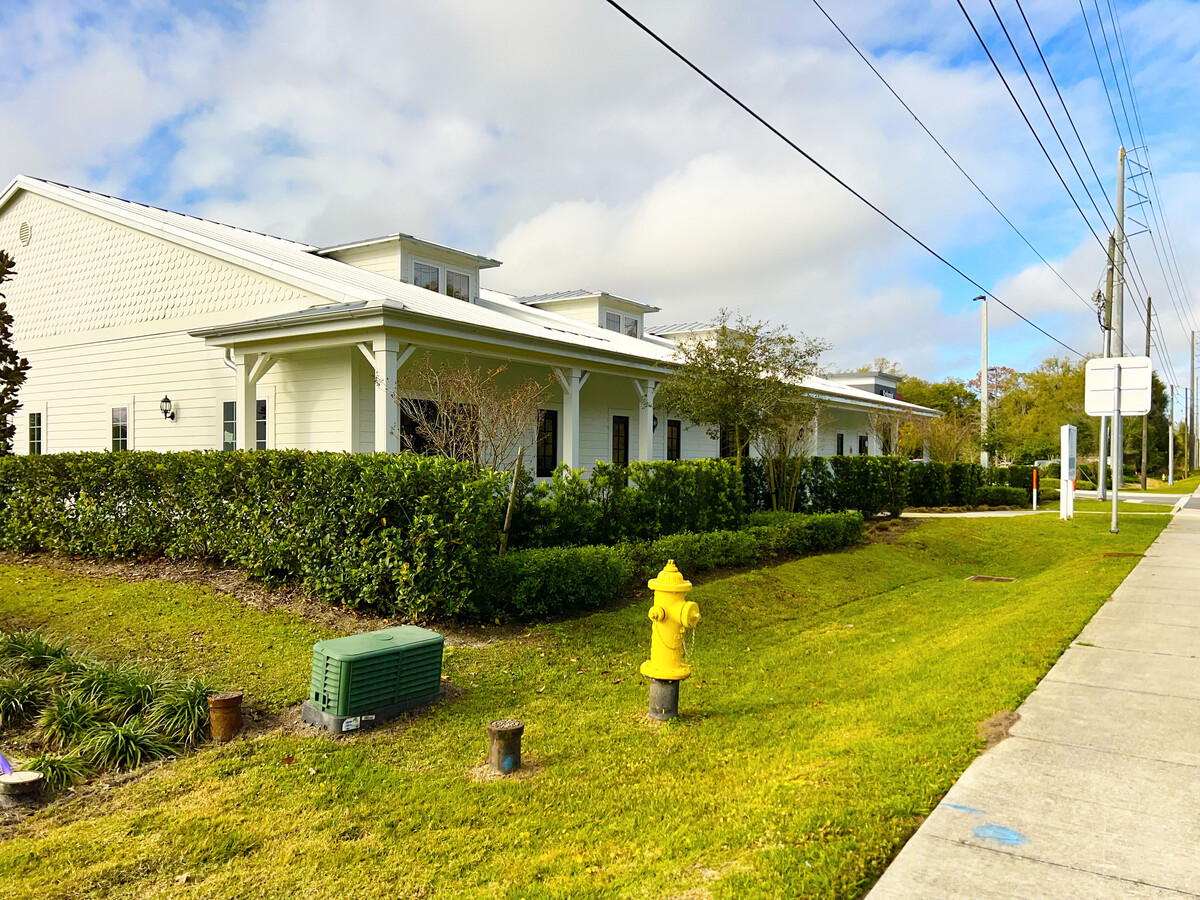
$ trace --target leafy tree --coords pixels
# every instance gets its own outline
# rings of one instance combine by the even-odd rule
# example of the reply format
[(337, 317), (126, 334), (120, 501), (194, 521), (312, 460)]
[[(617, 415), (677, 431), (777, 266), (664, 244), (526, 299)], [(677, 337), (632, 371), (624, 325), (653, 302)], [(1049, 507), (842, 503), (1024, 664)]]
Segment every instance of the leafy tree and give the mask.
[(716, 439), (724, 428), (732, 439), (738, 468), (745, 448), (768, 428), (793, 423), (804, 415), (805, 394), (801, 381), (816, 372), (819, 357), (829, 346), (820, 341), (789, 333), (784, 327), (733, 315), (723, 308), (719, 313), (712, 336), (683, 342), (677, 354), (679, 368), (663, 381), (657, 395), (657, 404), (705, 428)]
[[(26, 359), (20, 356), (13, 345), (12, 336), (13, 318), (7, 307), (4, 294), (0, 292), (0, 455), (11, 455), (15, 429), (14, 418), (19, 405), (17, 397), (20, 388), (26, 380), (30, 364)], [(15, 262), (6, 251), (0, 249), (0, 284), (10, 280), (15, 273)]]
[(979, 407), (979, 399), (977, 394), (969, 389), (961, 379), (948, 378), (941, 382), (933, 383), (911, 376), (904, 376), (898, 387), (898, 397), (904, 401), (939, 410), (949, 415), (954, 415), (965, 418), (978, 417)]

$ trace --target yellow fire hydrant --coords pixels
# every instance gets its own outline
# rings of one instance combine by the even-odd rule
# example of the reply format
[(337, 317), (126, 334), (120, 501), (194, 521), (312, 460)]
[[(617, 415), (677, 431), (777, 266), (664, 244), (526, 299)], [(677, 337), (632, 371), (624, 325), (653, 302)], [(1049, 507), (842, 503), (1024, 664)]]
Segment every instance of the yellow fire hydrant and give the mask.
[(652, 621), (651, 658), (640, 666), (641, 673), (651, 679), (649, 714), (652, 718), (663, 720), (675, 717), (678, 713), (679, 682), (690, 676), (691, 667), (683, 661), (684, 631), (694, 626), (700, 619), (699, 605), (685, 598), (692, 587), (670, 559), (658, 576), (648, 582), (648, 587), (654, 590), (654, 604), (647, 614)]

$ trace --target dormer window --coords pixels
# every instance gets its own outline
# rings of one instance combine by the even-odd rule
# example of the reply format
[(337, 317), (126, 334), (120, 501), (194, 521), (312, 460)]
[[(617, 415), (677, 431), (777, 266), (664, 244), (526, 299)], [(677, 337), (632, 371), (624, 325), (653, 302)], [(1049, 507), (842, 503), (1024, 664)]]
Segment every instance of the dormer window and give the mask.
[(635, 338), (639, 336), (639, 320), (637, 316), (622, 315), (611, 311), (604, 311), (604, 329), (626, 334)]
[(415, 286), (436, 292), (440, 292), (440, 270), (435, 266), (419, 262), (413, 262), (413, 278)]
[(446, 277), (446, 295), (469, 303), (471, 298), (470, 289), (470, 276), (464, 273), (447, 270)]

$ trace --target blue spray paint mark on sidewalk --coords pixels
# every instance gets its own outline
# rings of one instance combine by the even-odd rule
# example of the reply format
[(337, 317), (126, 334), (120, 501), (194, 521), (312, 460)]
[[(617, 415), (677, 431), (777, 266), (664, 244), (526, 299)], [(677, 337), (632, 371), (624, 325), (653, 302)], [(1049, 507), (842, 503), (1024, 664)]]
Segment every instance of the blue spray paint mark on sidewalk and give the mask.
[(949, 803), (941, 803), (940, 806), (961, 811), (980, 816), (984, 815), (983, 811), (973, 807), (964, 805)]
[(977, 838), (993, 840), (1006, 845), (1021, 845), (1029, 842), (1025, 836), (1014, 830), (1003, 826), (988, 824), (974, 828), (973, 833)]

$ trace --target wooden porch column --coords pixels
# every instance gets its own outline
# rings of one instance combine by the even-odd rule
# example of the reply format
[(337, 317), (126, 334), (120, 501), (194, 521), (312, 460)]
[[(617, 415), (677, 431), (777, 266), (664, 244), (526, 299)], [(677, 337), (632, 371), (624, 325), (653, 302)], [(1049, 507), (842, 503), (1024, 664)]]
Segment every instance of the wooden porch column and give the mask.
[(375, 370), (374, 411), (374, 452), (398, 453), (400, 449), (400, 411), (397, 399), (398, 370), (411, 355), (415, 347), (410, 344), (401, 344), (397, 339), (383, 338), (373, 341), (369, 351), (365, 344), (359, 344), (359, 348), (372, 364)]
[(275, 364), (276, 358), (268, 354), (244, 353), (235, 355), (236, 373), (236, 409), (237, 413), (236, 448), (246, 450), (256, 448), (257, 395), (256, 386), (261, 379)]
[(590, 374), (578, 368), (559, 369), (555, 368), (554, 373), (563, 388), (563, 411), (562, 432), (563, 452), (562, 461), (572, 468), (580, 468), (580, 434), (579, 430), (580, 418), (580, 393)]
[(649, 379), (634, 379), (634, 385), (641, 399), (639, 427), (639, 460), (646, 462), (653, 462), (654, 406), (654, 399), (660, 382)]

